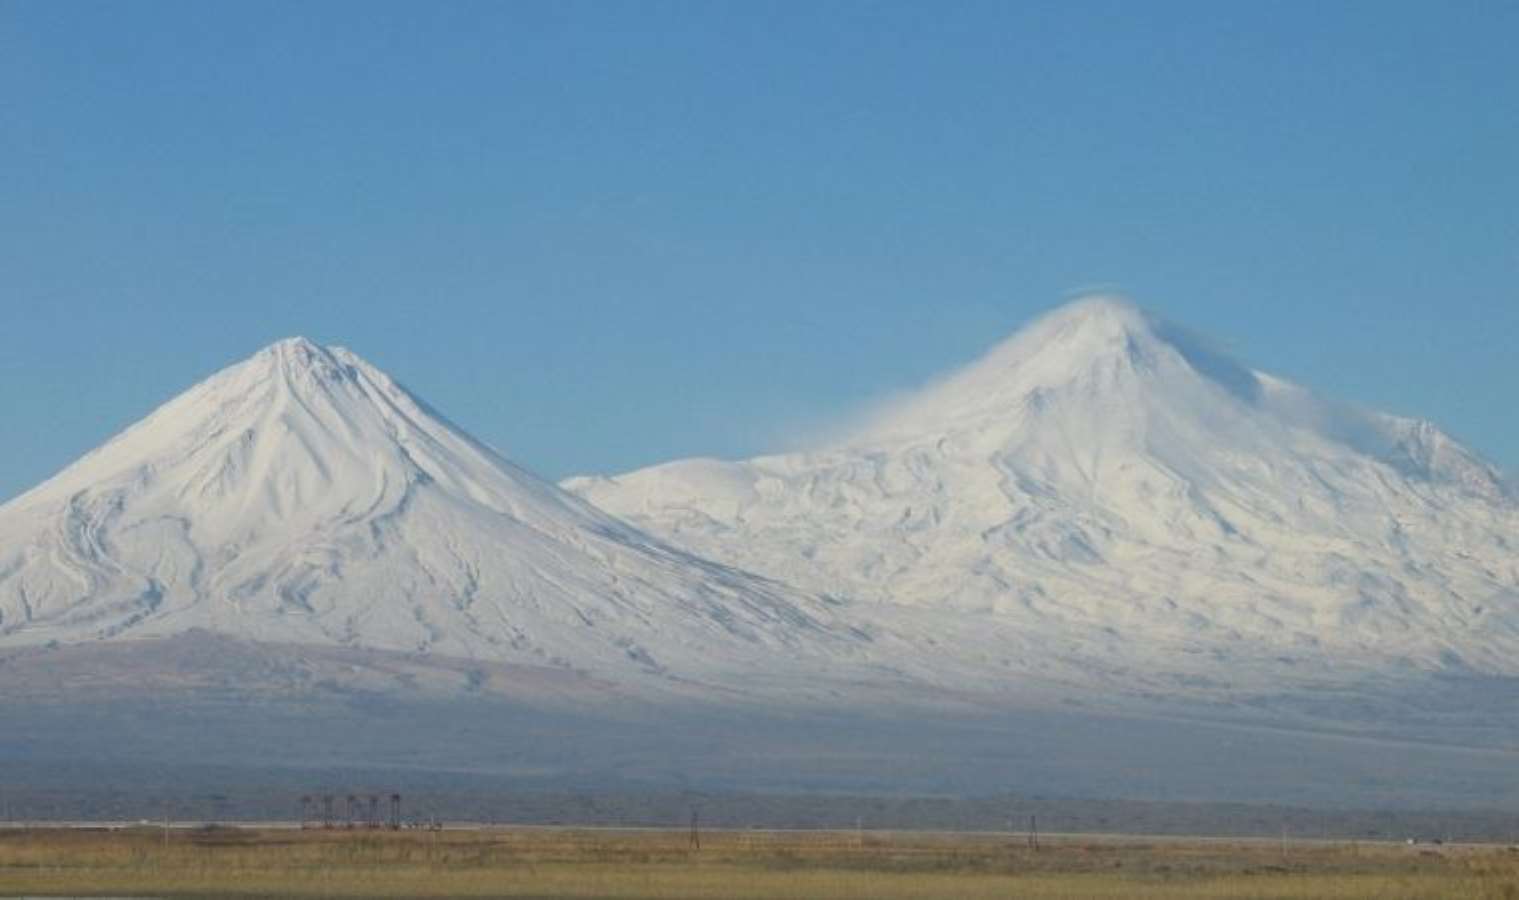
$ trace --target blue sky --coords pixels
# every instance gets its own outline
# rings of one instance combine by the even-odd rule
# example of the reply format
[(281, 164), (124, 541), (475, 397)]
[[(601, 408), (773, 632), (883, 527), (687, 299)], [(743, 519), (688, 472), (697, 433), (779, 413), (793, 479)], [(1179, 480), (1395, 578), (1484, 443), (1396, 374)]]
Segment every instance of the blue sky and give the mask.
[(353, 347), (475, 433), (546, 476), (621, 470), (682, 455), (749, 455), (967, 360), (1038, 312), (1088, 285), (1117, 285), (1144, 306), (1217, 338), (1246, 360), (1355, 402), (1434, 419), (1506, 467), (1519, 457), (1519, 4), (1507, 3), (308, 3), (0, 3), (0, 498), (20, 492), (213, 371), (292, 333)]

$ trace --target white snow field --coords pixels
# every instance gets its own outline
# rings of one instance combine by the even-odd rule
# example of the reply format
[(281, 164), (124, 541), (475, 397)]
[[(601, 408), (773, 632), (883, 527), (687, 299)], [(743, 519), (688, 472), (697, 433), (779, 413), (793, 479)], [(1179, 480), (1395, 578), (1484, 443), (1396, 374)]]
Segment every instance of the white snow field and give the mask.
[(571, 478), (558, 488), (505, 461), (352, 353), (298, 339), (279, 342), (188, 391), (44, 484), (0, 507), (0, 649), (134, 645), (162, 656), (165, 639), (208, 632), (267, 645), (407, 653), (409, 659), (466, 660), (563, 672), (635, 694), (894, 707), (913, 701), (982, 710), (1029, 702), (1080, 703), (1128, 712), (1175, 700), (1217, 710), (1303, 711), (1333, 717), (1371, 697), (1448, 697), (1452, 681), (1519, 677), (1519, 501), (1493, 468), (1428, 424), (1352, 409), (1246, 367), (1121, 300), (1085, 299), (1048, 314), (968, 366), (814, 450), (737, 462), (690, 459), (611, 478)]
[(1393, 682), (1436, 674), (1482, 677), (1519, 675), (1519, 502), (1494, 468), (1428, 423), (1350, 408), (1233, 361), (1207, 343), (1119, 299), (1088, 297), (1048, 313), (961, 370), (888, 407), (825, 447), (737, 462), (692, 458), (613, 477), (573, 477), (562, 485), (615, 515), (690, 551), (821, 594), (851, 599), (853, 620), (877, 634), (880, 659), (946, 686), (1077, 684), (1136, 693), (1232, 697)]
[(463, 433), (382, 373), (347, 350), (293, 339), (277, 343), (184, 393), (44, 484), (0, 507), (0, 647), (162, 637), (197, 629), (266, 642), (362, 647), (548, 666), (645, 678), (745, 670), (775, 659), (844, 654), (862, 639), (836, 623), (829, 607), (794, 591), (672, 549), (523, 470)]

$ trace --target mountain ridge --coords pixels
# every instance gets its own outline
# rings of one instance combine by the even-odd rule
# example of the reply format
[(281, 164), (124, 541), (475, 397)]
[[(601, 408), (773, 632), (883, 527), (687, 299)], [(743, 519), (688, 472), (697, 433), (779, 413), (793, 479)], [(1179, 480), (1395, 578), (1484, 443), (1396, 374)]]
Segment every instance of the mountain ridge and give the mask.
[(1518, 505), (1493, 468), (1432, 425), (1353, 408), (1234, 361), (1207, 342), (1124, 301), (1095, 298), (1054, 311), (998, 344), (982, 357), (816, 449), (739, 461), (679, 460), (620, 476), (544, 481), (473, 438), (353, 352), (297, 338), (280, 341), (189, 389), (41, 485), (0, 507), (0, 648), (211, 633), (284, 646), (327, 646), (434, 658), (553, 669), (663, 693), (765, 696), (783, 704), (833, 696), (877, 703), (911, 695), (965, 703), (1062, 702), (1057, 698), (1198, 698), (1223, 709), (1285, 701), (1313, 685), (1351, 692), (1443, 674), (1498, 679), (1519, 675)]

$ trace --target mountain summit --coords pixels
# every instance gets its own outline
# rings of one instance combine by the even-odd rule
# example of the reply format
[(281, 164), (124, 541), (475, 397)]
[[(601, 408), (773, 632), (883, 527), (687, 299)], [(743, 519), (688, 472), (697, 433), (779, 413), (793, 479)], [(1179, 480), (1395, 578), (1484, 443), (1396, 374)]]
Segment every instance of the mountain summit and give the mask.
[(371, 648), (618, 672), (700, 672), (838, 640), (820, 604), (779, 586), (673, 549), (530, 474), (453, 426), (382, 372), (347, 350), (295, 338), (278, 342), (182, 394), (42, 485), (0, 507), (0, 646), (161, 636), (201, 629), (260, 641)]
[(1238, 362), (1205, 341), (1122, 300), (1093, 297), (1056, 309), (989, 350), (982, 358), (898, 401), (825, 447), (741, 462), (690, 459), (611, 478), (573, 478), (564, 485), (616, 515), (702, 554), (820, 592), (876, 601), (880, 608), (933, 611), (935, 623), (963, 622), (958, 647), (1036, 673), (1064, 665), (1131, 679), (1169, 671), (1183, 684), (1238, 684), (1256, 675), (1266, 685), (1286, 670), (1340, 676), (1359, 667), (1519, 673), (1519, 575), (1512, 542), (1519, 538), (1519, 504), (1491, 466), (1428, 423), (1352, 408)]
[(1162, 325), (1131, 303), (1120, 298), (1094, 297), (1072, 303), (1051, 313), (993, 347), (981, 359), (894, 406), (870, 425), (856, 440), (880, 439), (973, 426), (978, 418), (1005, 418), (1008, 411), (1037, 402), (1050, 391), (1082, 389), (1094, 395), (1138, 389), (1140, 380), (1173, 376), (1175, 367), (1189, 364), (1186, 353), (1160, 336)]
[(1243, 442), (1245, 451), (1273, 442), (1289, 452), (1305, 439), (1318, 438), (1391, 465), (1407, 476), (1454, 485), (1495, 502), (1509, 492), (1499, 472), (1430, 423), (1369, 412), (1323, 399), (1280, 378), (1248, 368), (1202, 338), (1150, 314), (1123, 298), (1091, 297), (1060, 307), (991, 349), (981, 359), (881, 413), (847, 439), (858, 445), (977, 433), (995, 441), (1020, 443), (1059, 438), (1053, 453), (1078, 458), (1126, 442), (1137, 452), (1155, 454), (1180, 467), (1193, 466), (1198, 452)]

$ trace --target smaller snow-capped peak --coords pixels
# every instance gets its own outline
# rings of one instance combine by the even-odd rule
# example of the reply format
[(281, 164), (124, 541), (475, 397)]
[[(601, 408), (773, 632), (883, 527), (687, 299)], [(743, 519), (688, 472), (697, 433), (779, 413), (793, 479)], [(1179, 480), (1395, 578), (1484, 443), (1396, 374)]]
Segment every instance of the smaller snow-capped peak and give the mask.
[(669, 547), (510, 462), (454, 425), (352, 351), (294, 338), (277, 342), (192, 387), (34, 490), (0, 507), (0, 646), (172, 635), (195, 627), (260, 640), (420, 651), (594, 670), (654, 674), (750, 664), (776, 651), (855, 642), (829, 625), (830, 609), (810, 597)]
[(185, 391), (39, 487), (11, 502), (15, 506), (48, 505), (80, 494), (170, 484), (177, 501), (196, 505), (198, 526), (213, 530), (218, 539), (236, 539), (262, 522), (326, 521), (362, 504), (378, 512), (404, 501), (410, 485), (431, 482), (450, 494), (520, 518), (552, 518), (563, 497), (439, 417), (386, 374), (347, 349), (295, 337), (278, 341)]
[(276, 341), (257, 353), (248, 363), (248, 368), (256, 372), (263, 366), (265, 377), (279, 377), (306, 390), (320, 389), (323, 384), (366, 381), (393, 391), (405, 391), (382, 370), (374, 366), (346, 347), (339, 345), (322, 345), (303, 337), (297, 336)]
[(279, 340), (265, 347), (256, 353), (241, 366), (232, 369), (245, 368), (261, 377), (295, 378), (314, 377), (325, 379), (338, 379), (344, 376), (343, 367), (332, 351), (336, 348), (325, 347), (305, 337), (296, 336)]
[(345, 385), (354, 385), (366, 381), (393, 389), (398, 387), (380, 370), (342, 346), (323, 346), (304, 337), (297, 336), (277, 341), (262, 349), (243, 364), (228, 370), (223, 375), (238, 374), (246, 381), (279, 382), (311, 399), (316, 395), (330, 392)]
[(265, 355), (275, 358), (307, 362), (322, 355), (325, 351), (321, 345), (304, 336), (297, 335), (275, 341), (260, 351), (259, 355)]

